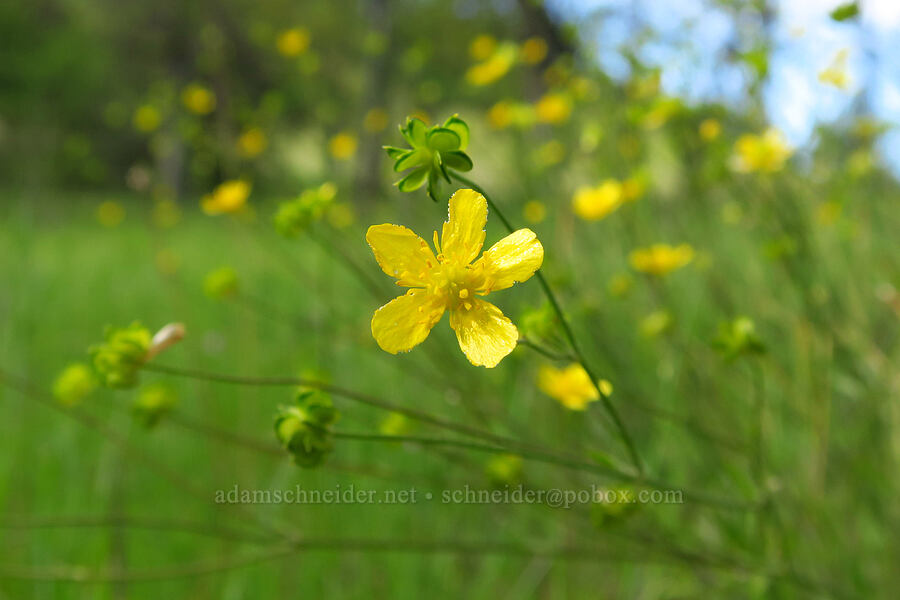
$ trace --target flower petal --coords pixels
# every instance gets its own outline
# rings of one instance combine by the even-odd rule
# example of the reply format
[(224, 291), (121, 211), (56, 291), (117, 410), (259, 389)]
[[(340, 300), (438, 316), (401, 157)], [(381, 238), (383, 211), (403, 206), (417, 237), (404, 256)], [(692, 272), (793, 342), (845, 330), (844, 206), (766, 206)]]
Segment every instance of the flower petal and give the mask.
[(450, 313), (450, 325), (456, 332), (460, 347), (471, 363), (477, 366), (494, 367), (516, 347), (519, 335), (516, 327), (495, 305), (477, 298), (473, 298), (468, 309), (463, 306)]
[(529, 229), (524, 228), (516, 231), (497, 242), (474, 264), (476, 268), (483, 263), (485, 281), (483, 291), (487, 292), (509, 288), (515, 283), (525, 281), (531, 277), (542, 265), (544, 254), (543, 248), (535, 233)]
[(408, 228), (390, 224), (372, 225), (367, 231), (366, 238), (380, 267), (387, 274), (398, 279), (397, 284), (405, 286), (424, 286), (428, 272), (438, 263), (427, 243)]
[(440, 319), (444, 311), (444, 304), (438, 298), (422, 289), (411, 289), (404, 295), (396, 298), (374, 312), (371, 324), (372, 334), (379, 346), (384, 350), (393, 354), (407, 351), (425, 340), (433, 327)]
[(449, 220), (443, 224), (441, 250), (445, 258), (464, 265), (471, 263), (478, 255), (484, 243), (485, 233), (484, 229), (487, 218), (487, 203), (484, 196), (470, 189), (460, 189), (452, 195), (449, 201)]

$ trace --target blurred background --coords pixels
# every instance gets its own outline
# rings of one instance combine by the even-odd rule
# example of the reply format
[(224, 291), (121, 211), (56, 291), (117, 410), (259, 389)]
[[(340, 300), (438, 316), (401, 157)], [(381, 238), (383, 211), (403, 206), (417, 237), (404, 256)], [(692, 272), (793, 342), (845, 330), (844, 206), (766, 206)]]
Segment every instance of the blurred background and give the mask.
[[(778, 598), (888, 596), (896, 586), (900, 425), (898, 359), (900, 188), (900, 4), (889, 0), (609, 0), (427, 0), (148, 2), (37, 0), (0, 4), (0, 382), (0, 421), (6, 424), (0, 454), (0, 593), (13, 597), (260, 597), (292, 594), (417, 597), (440, 588), (447, 597)], [(186, 323), (188, 337), (160, 359), (164, 364), (249, 376), (317, 376), (357, 391), (603, 464), (627, 464), (627, 456), (598, 403), (573, 411), (538, 383), (538, 371), (558, 362), (523, 345), (494, 370), (469, 366), (445, 321), (413, 352), (392, 357), (373, 343), (369, 323), (373, 310), (399, 293), (373, 260), (363, 235), (372, 223), (406, 224), (425, 238), (445, 220), (449, 184), (435, 203), (421, 190), (403, 194), (382, 145), (408, 146), (396, 128), (411, 116), (435, 125), (458, 113), (469, 124), (473, 179), (490, 193), (515, 226), (532, 227), (546, 248), (543, 272), (559, 295), (586, 353), (614, 388), (613, 398), (655, 480), (755, 506), (747, 510), (689, 502), (676, 506), (550, 508), (540, 505), (214, 505), (216, 490), (309, 488), (441, 491), (465, 486), (581, 489), (622, 483), (527, 460), (418, 445), (341, 440), (319, 469), (300, 469), (278, 448), (271, 420), (292, 389), (239, 387), (144, 372), (138, 389), (40, 401), (109, 325)], [(496, 302), (534, 344), (566, 350), (535, 280), (496, 295)], [(336, 398), (343, 431), (440, 437), (446, 432)], [(260, 524), (325, 542), (314, 552), (283, 552), (257, 528)], [(679, 251), (669, 266), (648, 267), (633, 251), (664, 243)], [(506, 233), (491, 213), (486, 244)]]

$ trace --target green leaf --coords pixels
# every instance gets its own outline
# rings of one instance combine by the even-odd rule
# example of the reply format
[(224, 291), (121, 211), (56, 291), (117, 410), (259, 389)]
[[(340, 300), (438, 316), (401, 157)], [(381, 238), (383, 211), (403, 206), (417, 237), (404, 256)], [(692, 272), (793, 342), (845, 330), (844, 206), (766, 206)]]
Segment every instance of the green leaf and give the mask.
[(425, 166), (415, 169), (397, 183), (399, 190), (403, 192), (411, 192), (421, 187), (424, 183), (430, 170), (430, 166)]
[(469, 128), (465, 121), (458, 117), (458, 115), (454, 115), (445, 122), (443, 127), (452, 130), (459, 136), (460, 140), (459, 150), (464, 151), (467, 147), (469, 140)]
[(830, 13), (830, 17), (835, 21), (841, 22), (858, 16), (860, 11), (858, 3), (855, 1), (840, 5)]
[(410, 151), (409, 149), (400, 148), (391, 146), (383, 146), (383, 148), (387, 153), (392, 160), (396, 160)]
[(420, 148), (426, 146), (427, 127), (419, 118), (412, 118), (407, 121), (406, 129), (401, 129), (401, 132), (413, 148)]
[(470, 171), (473, 167), (473, 163), (470, 157), (463, 152), (460, 151), (442, 152), (441, 155), (442, 164), (447, 167), (458, 171), (465, 172)]
[(461, 141), (459, 135), (452, 130), (441, 127), (435, 127), (427, 134), (427, 144), (430, 149), (439, 152), (444, 152), (453, 151), (459, 149)]
[(399, 172), (428, 163), (429, 159), (428, 152), (422, 149), (410, 151), (399, 159), (393, 167), (395, 172)]

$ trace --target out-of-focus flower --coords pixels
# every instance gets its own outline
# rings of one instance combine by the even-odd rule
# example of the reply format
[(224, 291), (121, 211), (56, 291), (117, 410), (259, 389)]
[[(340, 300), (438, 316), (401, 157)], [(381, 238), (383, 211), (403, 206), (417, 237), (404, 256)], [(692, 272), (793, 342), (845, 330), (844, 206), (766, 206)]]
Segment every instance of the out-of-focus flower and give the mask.
[(633, 278), (627, 273), (619, 273), (611, 278), (608, 283), (607, 288), (611, 296), (616, 297), (623, 297), (630, 291), (633, 286), (634, 282)]
[(277, 37), (276, 44), (278, 51), (281, 55), (289, 58), (298, 56), (306, 52), (310, 44), (310, 36), (309, 32), (306, 28), (296, 27), (282, 31)]
[(632, 251), (629, 257), (630, 264), (635, 270), (652, 275), (663, 276), (690, 263), (695, 255), (694, 250), (689, 244), (681, 244), (675, 247), (659, 243), (646, 248), (640, 248)]
[(466, 79), (469, 84), (476, 86), (485, 86), (495, 82), (505, 76), (516, 61), (518, 56), (518, 50), (515, 44), (507, 42), (499, 45), (489, 57), (481, 62), (470, 67), (466, 73)]
[(720, 351), (727, 360), (732, 360), (742, 354), (757, 354), (765, 351), (765, 346), (755, 331), (755, 325), (751, 319), (745, 316), (740, 316), (733, 320), (720, 323), (717, 337), (713, 340), (713, 345)]
[(318, 187), (305, 190), (295, 199), (281, 203), (274, 219), (275, 228), (280, 234), (286, 237), (295, 237), (304, 231), (312, 223), (320, 219), (333, 205), (333, 201), (336, 196), (337, 188), (332, 182), (325, 182)]
[(52, 392), (57, 401), (64, 406), (74, 406), (79, 404), (96, 389), (98, 383), (94, 373), (89, 366), (83, 363), (75, 363), (69, 365), (61, 372), (53, 383)]
[(370, 133), (378, 133), (385, 130), (389, 124), (389, 117), (387, 112), (383, 108), (375, 107), (366, 112), (363, 122), (363, 128)]
[(351, 132), (344, 131), (337, 134), (332, 137), (329, 142), (329, 152), (336, 160), (347, 160), (353, 157), (357, 151), (358, 143), (357, 137)]
[(411, 147), (407, 149), (388, 146), (384, 147), (390, 158), (394, 160), (394, 172), (398, 172), (413, 169), (396, 184), (401, 191), (406, 192), (414, 191), (427, 183), (428, 194), (434, 201), (438, 201), (438, 184), (442, 178), (448, 183), (452, 182), (449, 174), (453, 171), (470, 171), (474, 165), (465, 151), (469, 138), (468, 125), (455, 114), (442, 125), (434, 125), (429, 129), (424, 122), (416, 118), (409, 118), (405, 126), (399, 130)]
[(659, 128), (666, 124), (671, 118), (680, 112), (682, 108), (682, 104), (680, 100), (676, 98), (663, 97), (657, 99), (650, 108), (643, 116), (641, 120), (642, 126), (648, 130), (654, 130)]
[(178, 399), (176, 392), (169, 384), (158, 382), (143, 387), (138, 393), (132, 406), (132, 413), (137, 421), (146, 428), (152, 428), (168, 413), (177, 405)]
[(829, 66), (818, 74), (819, 81), (825, 84), (831, 85), (842, 90), (847, 90), (851, 84), (847, 63), (849, 55), (849, 50), (845, 48), (837, 52)]
[(532, 65), (540, 63), (546, 58), (548, 51), (548, 47), (547, 43), (543, 38), (535, 36), (527, 39), (522, 45), (520, 49), (520, 58), (524, 63)]
[(267, 138), (264, 132), (258, 127), (253, 127), (245, 130), (238, 139), (238, 147), (241, 155), (247, 158), (252, 158), (257, 156), (265, 150), (268, 144)]
[(488, 34), (481, 34), (476, 37), (470, 42), (469, 49), (469, 54), (472, 59), (476, 61), (481, 61), (485, 60), (491, 56), (497, 47), (497, 39)]
[(630, 177), (622, 181), (622, 198), (623, 202), (632, 202), (637, 200), (643, 196), (649, 184), (649, 176), (646, 172), (638, 171)]
[(251, 187), (250, 183), (244, 180), (229, 180), (219, 185), (211, 194), (204, 196), (201, 200), (201, 207), (204, 212), (209, 215), (217, 215), (237, 212), (244, 208), (248, 197), (251, 191)]
[(603, 527), (626, 518), (635, 511), (641, 505), (637, 501), (637, 492), (634, 488), (627, 486), (617, 486), (604, 489), (597, 489), (591, 507), (591, 519), (595, 526)]
[(631, 98), (637, 100), (645, 99), (654, 96), (658, 93), (660, 85), (661, 73), (658, 69), (650, 73), (636, 77), (629, 81), (626, 87), (626, 91)]
[(770, 128), (761, 135), (746, 134), (741, 136), (735, 143), (731, 164), (732, 169), (738, 172), (756, 172), (771, 173), (782, 169), (785, 163), (792, 153), (783, 135), (776, 129)]
[(579, 363), (573, 363), (562, 369), (547, 365), (541, 367), (538, 374), (538, 387), (546, 394), (555, 399), (566, 408), (577, 411), (585, 411), (589, 403), (600, 399), (600, 394), (584, 368)]
[(337, 229), (343, 229), (348, 227), (354, 223), (356, 219), (356, 214), (354, 210), (353, 205), (348, 202), (341, 202), (337, 203), (333, 203), (326, 213), (327, 220), (331, 226)]
[(840, 202), (833, 200), (829, 200), (819, 205), (816, 210), (816, 220), (823, 225), (833, 225), (840, 218), (842, 211), (842, 206)]
[(318, 390), (301, 390), (298, 394), (295, 404), (287, 407), (281, 407), (275, 421), (275, 430), (277, 438), (291, 455), (297, 465), (306, 468), (311, 468), (320, 465), (333, 448), (333, 434), (331, 428), (339, 416), (328, 395)]
[(532, 154), (532, 159), (535, 164), (540, 167), (549, 167), (561, 163), (565, 157), (565, 146), (557, 140), (551, 140), (537, 147)]
[(408, 434), (411, 430), (413, 424), (410, 418), (402, 413), (392, 411), (379, 423), (378, 430), (382, 435), (393, 436), (400, 436)]
[(160, 126), (162, 119), (160, 112), (157, 108), (149, 104), (145, 104), (137, 108), (133, 115), (132, 121), (135, 128), (139, 131), (145, 133), (150, 133), (154, 131)]
[(110, 200), (102, 202), (96, 209), (96, 217), (99, 223), (105, 227), (113, 228), (121, 224), (125, 217), (125, 207), (119, 202)]
[(496, 129), (503, 129), (510, 126), (515, 126), (525, 128), (533, 125), (536, 120), (534, 107), (529, 104), (515, 102), (508, 100), (503, 100), (494, 104), (488, 111), (488, 120), (490, 125)]
[(535, 106), (535, 111), (538, 121), (545, 123), (554, 124), (562, 123), (568, 120), (572, 112), (572, 101), (567, 95), (555, 92), (546, 94), (538, 100)]
[(182, 212), (178, 203), (171, 199), (163, 198), (154, 202), (151, 216), (153, 224), (160, 228), (170, 228), (175, 226), (180, 220), (182, 216)]
[(523, 208), (523, 215), (528, 222), (535, 224), (541, 223), (545, 220), (547, 212), (546, 206), (544, 203), (537, 200), (532, 200), (527, 202)]
[(193, 83), (185, 87), (182, 93), (182, 101), (184, 105), (189, 111), (199, 115), (205, 115), (210, 113), (216, 108), (216, 96), (211, 90), (197, 83)]
[(405, 227), (389, 224), (375, 225), (369, 228), (366, 238), (379, 265), (385, 273), (397, 279), (397, 284), (412, 289), (377, 310), (372, 318), (372, 334), (379, 346), (390, 353), (406, 352), (425, 340), (445, 311), (449, 312), (451, 328), (455, 330), (460, 347), (471, 363), (477, 366), (494, 367), (516, 347), (519, 336), (517, 328), (496, 306), (477, 297), (528, 280), (543, 262), (543, 247), (532, 230), (521, 229), (503, 238), (475, 260), (484, 245), (487, 204), (484, 196), (470, 189), (460, 189), (449, 200), (449, 219), (444, 225), (440, 242), (434, 232), (436, 257), (425, 241)]
[(151, 345), (152, 339), (151, 332), (136, 322), (125, 328), (107, 328), (104, 342), (89, 349), (94, 369), (103, 385), (112, 388), (126, 388), (133, 387), (137, 382), (138, 370), (145, 360)]
[(517, 483), (521, 480), (522, 472), (523, 460), (521, 456), (514, 454), (498, 454), (491, 457), (485, 465), (485, 473), (492, 482), (499, 485), (506, 484), (512, 485)]
[(597, 187), (585, 186), (578, 189), (574, 195), (572, 203), (573, 211), (581, 218), (587, 220), (598, 220), (602, 219), (617, 209), (623, 203), (623, 185), (615, 179), (607, 179)]
[(674, 321), (672, 316), (667, 310), (658, 310), (649, 314), (642, 319), (639, 324), (639, 330), (642, 336), (649, 338), (654, 338), (664, 333), (670, 329)]
[(721, 122), (714, 118), (706, 118), (700, 124), (698, 130), (701, 139), (708, 142), (715, 140), (721, 135), (722, 127)]
[(237, 273), (231, 266), (222, 266), (208, 273), (203, 281), (204, 293), (209, 297), (213, 299), (221, 299), (233, 297), (239, 292), (239, 281)]

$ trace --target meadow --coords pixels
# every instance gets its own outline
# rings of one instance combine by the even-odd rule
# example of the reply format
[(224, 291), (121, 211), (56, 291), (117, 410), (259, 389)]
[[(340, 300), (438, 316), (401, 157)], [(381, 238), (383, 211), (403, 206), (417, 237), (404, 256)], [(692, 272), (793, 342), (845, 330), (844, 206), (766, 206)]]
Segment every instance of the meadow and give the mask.
[[(115, 142), (141, 157), (127, 169), (112, 150), (102, 170), (79, 153), (51, 177), (34, 179), (32, 166), (8, 170), (0, 194), (0, 418), (4, 426), (0, 468), (0, 590), (7, 597), (422, 597), (834, 598), (887, 597), (897, 585), (898, 527), (900, 268), (897, 178), (878, 160), (877, 141), (887, 127), (856, 113), (818, 131), (816, 148), (791, 148), (755, 110), (684, 102), (660, 92), (658, 71), (640, 71), (621, 84), (591, 65), (556, 56), (532, 37), (521, 45), (505, 42), (493, 15), (459, 56), (435, 54), (425, 68), (442, 93), (393, 82), (381, 112), (315, 95), (296, 100), (314, 116), (295, 124), (285, 109), (262, 138), (246, 129), (226, 148), (219, 110), (197, 88), (166, 103), (151, 94), (127, 126), (147, 138), (147, 148), (120, 132)], [(415, 305), (374, 326), (374, 311), (405, 292), (393, 278), (414, 280), (449, 311), (427, 334), (402, 324)], [(488, 210), (483, 249), (526, 227), (515, 248), (488, 251), (482, 288), (452, 269), (455, 236), (478, 235), (481, 204)], [(511, 342), (499, 323), (457, 339), (471, 308), (469, 290), (498, 306), (516, 327)], [(175, 131), (185, 133), (189, 180), (176, 194), (155, 144)], [(292, 28), (268, 41), (284, 59), (298, 60), (303, 76), (339, 86), (328, 70), (308, 70), (309, 40)], [(414, 273), (415, 242), (380, 224), (405, 225), (434, 247), (438, 270)], [(335, 26), (322, 11), (311, 11), (312, 48)], [(95, 173), (120, 168), (129, 186), (90, 180)], [(185, 112), (173, 130), (144, 108)], [(172, 323), (182, 324), (168, 346), (149, 336)], [(400, 38), (427, 39), (396, 16)], [(453, 18), (431, 4), (418, 17)], [(323, 42), (322, 59), (343, 64)]]

